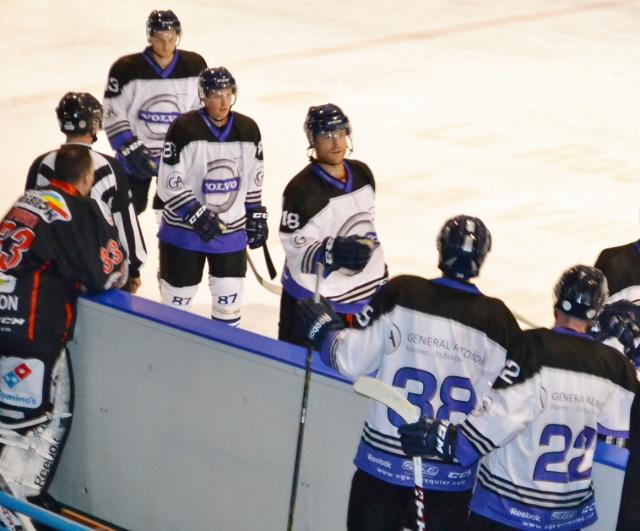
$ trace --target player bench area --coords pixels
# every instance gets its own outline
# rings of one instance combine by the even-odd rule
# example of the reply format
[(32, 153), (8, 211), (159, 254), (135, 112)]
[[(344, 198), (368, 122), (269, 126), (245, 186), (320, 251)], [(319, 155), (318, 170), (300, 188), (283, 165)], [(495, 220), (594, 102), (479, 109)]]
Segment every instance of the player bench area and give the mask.
[[(73, 351), (77, 385), (74, 424), (50, 493), (64, 502), (130, 529), (208, 529), (213, 521), (218, 529), (285, 529), (303, 380), (304, 350), (120, 292), (113, 292), (91, 299), (82, 299)], [(344, 526), (353, 458), (368, 403), (351, 389), (351, 384), (314, 360), (295, 522), (323, 523), (316, 529), (340, 529)], [(609, 512), (615, 519), (616, 490), (620, 488), (625, 450), (609, 447), (600, 460), (594, 471), (596, 486), (604, 485), (608, 495), (599, 502), (600, 521), (592, 529), (606, 530)]]

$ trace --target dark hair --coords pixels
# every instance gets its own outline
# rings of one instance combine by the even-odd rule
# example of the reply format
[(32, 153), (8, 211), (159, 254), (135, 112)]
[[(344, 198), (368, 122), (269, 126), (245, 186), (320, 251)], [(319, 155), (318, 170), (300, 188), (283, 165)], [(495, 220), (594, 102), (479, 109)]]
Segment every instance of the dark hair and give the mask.
[(78, 183), (83, 176), (90, 171), (92, 164), (92, 159), (89, 148), (84, 146), (69, 144), (62, 145), (57, 153), (55, 163), (55, 174), (57, 179), (72, 184)]

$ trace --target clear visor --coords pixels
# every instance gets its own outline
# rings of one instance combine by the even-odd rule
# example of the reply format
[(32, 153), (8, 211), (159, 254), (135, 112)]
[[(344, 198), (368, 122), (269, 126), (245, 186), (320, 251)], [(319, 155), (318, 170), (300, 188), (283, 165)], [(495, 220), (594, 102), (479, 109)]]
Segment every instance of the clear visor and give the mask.
[(325, 141), (346, 139), (348, 136), (347, 129), (337, 129), (339, 130), (327, 131), (319, 132), (316, 136), (316, 140), (327, 140)]
[(156, 31), (149, 35), (149, 41), (163, 42), (177, 44), (179, 39), (179, 36), (175, 30), (169, 29), (168, 30)]
[(236, 94), (235, 89), (229, 88), (209, 92), (205, 95), (207, 99), (213, 99), (222, 102), (222, 101), (229, 102), (232, 106), (235, 102), (236, 98)]

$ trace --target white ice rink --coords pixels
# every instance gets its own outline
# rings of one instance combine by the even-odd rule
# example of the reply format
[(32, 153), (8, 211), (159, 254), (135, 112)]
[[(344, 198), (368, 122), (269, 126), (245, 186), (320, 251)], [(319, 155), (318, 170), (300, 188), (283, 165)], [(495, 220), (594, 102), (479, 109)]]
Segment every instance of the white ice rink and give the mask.
[[(354, 157), (369, 163), (377, 179), (377, 226), (391, 272), (437, 275), (435, 237), (442, 222), (453, 214), (466, 213), (482, 217), (492, 232), (495, 243), (478, 283), (483, 292), (503, 298), (514, 311), (544, 326), (551, 323), (551, 289), (564, 268), (579, 262), (592, 264), (600, 249), (638, 239), (640, 175), (640, 0), (579, 1), (553, 0), (466, 1), (462, 0), (327, 0), (316, 2), (285, 0), (175, 1), (169, 5), (150, 1), (3, 0), (0, 4), (0, 63), (4, 65), (0, 91), (0, 152), (3, 163), (0, 211), (4, 212), (22, 189), (29, 164), (38, 155), (62, 142), (53, 109), (65, 91), (89, 91), (100, 99), (109, 67), (118, 56), (143, 50), (146, 44), (145, 21), (150, 10), (172, 8), (183, 22), (182, 47), (202, 54), (210, 66), (225, 65), (240, 84), (236, 109), (255, 118), (262, 131), (266, 164), (263, 200), (271, 212), (269, 248), (279, 269), (285, 259), (277, 235), (281, 192), (288, 181), (307, 161), (302, 123), (309, 105), (332, 102), (341, 106), (353, 123)], [(275, 336), (278, 298), (261, 288), (249, 272), (247, 279), (243, 327)], [(155, 219), (149, 210), (140, 217), (149, 252), (140, 295), (157, 300)], [(193, 310), (208, 316), (210, 293), (203, 282)], [(96, 148), (110, 153), (104, 132)], [(254, 260), (266, 275), (261, 253), (253, 251)]]

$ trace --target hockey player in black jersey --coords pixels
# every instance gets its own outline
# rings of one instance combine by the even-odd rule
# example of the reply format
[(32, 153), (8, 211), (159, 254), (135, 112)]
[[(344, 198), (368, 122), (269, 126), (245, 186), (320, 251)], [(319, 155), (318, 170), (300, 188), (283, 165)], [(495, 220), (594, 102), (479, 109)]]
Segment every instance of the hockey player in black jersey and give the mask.
[[(182, 33), (181, 22), (172, 10), (153, 10), (147, 18), (146, 27), (148, 46), (143, 52), (120, 57), (111, 67), (105, 91), (105, 129), (112, 147), (117, 153), (116, 157), (124, 166), (131, 187), (136, 213), (140, 214), (146, 208), (151, 178), (157, 175), (164, 139), (169, 126), (180, 114), (199, 108), (198, 89), (198, 75), (206, 66), (205, 60), (197, 53), (177, 49)], [(156, 210), (162, 209), (162, 204), (156, 194), (152, 206)]]
[(286, 254), (286, 261), (282, 277), (283, 289), (280, 302), (279, 339), (298, 344), (305, 342), (297, 330), (297, 301), (311, 296), (315, 290), (315, 272), (319, 263), (324, 264), (324, 276), (319, 285), (319, 293), (326, 298), (346, 323), (350, 323), (352, 316), (363, 308), (387, 279), (387, 272), (383, 254), (374, 224), (375, 184), (373, 174), (367, 165), (359, 161), (344, 158), (350, 146), (351, 123), (340, 108), (333, 103), (309, 108), (304, 127), (309, 143), (310, 163), (289, 182), (283, 193), (283, 210), (280, 227), (280, 238)]
[(596, 261), (595, 266), (603, 272), (608, 281), (610, 296), (608, 302), (614, 302), (617, 300), (625, 299), (635, 303), (640, 302), (640, 240), (638, 241), (615, 247), (605, 249), (601, 252)]
[[(146, 250), (144, 241), (132, 201), (129, 185), (121, 165), (112, 157), (93, 150), (92, 145), (97, 139), (97, 135), (102, 126), (103, 116), (102, 104), (89, 93), (68, 92), (61, 99), (56, 109), (59, 126), (62, 133), (66, 135), (66, 143), (89, 147), (95, 170), (95, 178), (91, 193), (93, 199), (104, 204), (108, 210), (118, 230), (119, 239), (129, 259), (129, 280), (126, 289), (134, 294), (141, 285), (140, 270), (146, 259)], [(55, 174), (54, 167), (58, 149), (38, 156), (31, 165), (26, 180), (26, 189), (48, 186)]]
[(199, 78), (199, 90), (202, 106), (199, 110), (186, 113), (173, 122), (167, 134), (158, 180), (158, 193), (165, 204), (159, 233), (160, 271), (160, 290), (163, 303), (184, 309), (189, 306), (201, 280), (205, 262), (209, 270), (209, 286), (212, 298), (211, 318), (236, 326), (240, 321), (244, 279), (247, 266), (246, 247), (255, 248), (263, 246), (268, 237), (267, 210), (261, 203), (263, 176), (263, 156), (260, 130), (254, 120), (231, 109), (236, 100), (237, 86), (235, 79), (224, 66), (203, 70)]
[(590, 324), (598, 315), (607, 296), (607, 283), (601, 271), (590, 266), (575, 266), (564, 273), (555, 288), (555, 325), (553, 329), (526, 330), (509, 348), (507, 362), (482, 405), (457, 426), (432, 415), (400, 428), (402, 447), (408, 455), (436, 455), (446, 462), (457, 462), (467, 467), (482, 458), (470, 508), (469, 529), (502, 531), (514, 529), (575, 530), (591, 525), (597, 518), (591, 471), (597, 434), (624, 436), (628, 431), (631, 404), (638, 384), (632, 364), (616, 350), (595, 341), (587, 332)]
[[(305, 336), (318, 348), (323, 361), (352, 380), (376, 370), (376, 378), (405, 391), (409, 400), (421, 409), (423, 415), (458, 423), (477, 405), (478, 399), (486, 393), (505, 363), (507, 346), (520, 332), (516, 320), (502, 301), (482, 294), (470, 280), (478, 275), (483, 261), (491, 246), (491, 237), (483, 222), (476, 218), (462, 215), (448, 220), (441, 229), (438, 239), (439, 264), (444, 276), (431, 280), (410, 276), (395, 277), (385, 284), (359, 316), (363, 329), (346, 329), (327, 303), (301, 302), (300, 314)], [(398, 531), (406, 526), (413, 529), (416, 524), (413, 484), (413, 462), (403, 454), (397, 428), (403, 424), (400, 417), (379, 402), (371, 401), (355, 462), (358, 469), (353, 477), (348, 512), (348, 530), (353, 531)], [(475, 466), (446, 463), (436, 457), (423, 461), (423, 480), (427, 529), (434, 531), (449, 531), (463, 529), (475, 478)]]
[(70, 425), (73, 406), (73, 381), (66, 343), (72, 338), (76, 315), (77, 296), (82, 286), (89, 291), (96, 292), (123, 285), (127, 277), (126, 254), (118, 242), (118, 233), (97, 203), (88, 197), (93, 183), (93, 166), (90, 149), (73, 144), (61, 146), (55, 161), (54, 173), (46, 187), (26, 191), (3, 218), (0, 227), (0, 372), (0, 436), (2, 443), (0, 454), (0, 474), (14, 495), (23, 499), (36, 497), (46, 491), (53, 477)]

